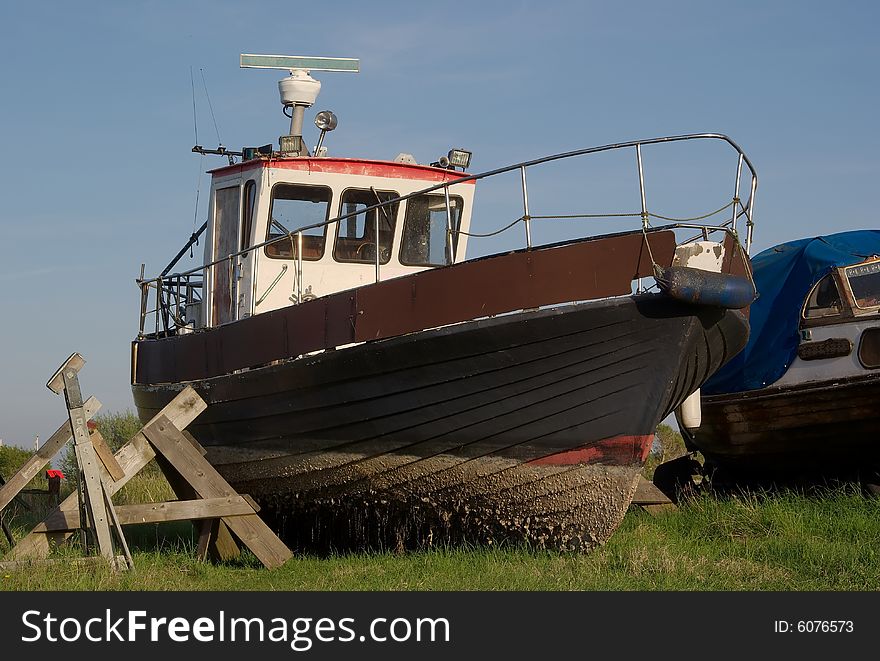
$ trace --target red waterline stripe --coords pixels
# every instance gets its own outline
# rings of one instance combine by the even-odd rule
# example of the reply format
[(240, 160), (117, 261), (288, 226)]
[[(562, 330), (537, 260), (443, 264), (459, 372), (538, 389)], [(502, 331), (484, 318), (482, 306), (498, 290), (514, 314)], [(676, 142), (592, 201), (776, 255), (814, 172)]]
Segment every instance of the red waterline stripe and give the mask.
[(645, 463), (654, 438), (653, 434), (647, 435), (620, 435), (600, 440), (576, 449), (570, 450), (539, 458), (527, 463), (535, 465), (561, 465), (592, 464), (605, 463), (626, 465), (638, 462)]

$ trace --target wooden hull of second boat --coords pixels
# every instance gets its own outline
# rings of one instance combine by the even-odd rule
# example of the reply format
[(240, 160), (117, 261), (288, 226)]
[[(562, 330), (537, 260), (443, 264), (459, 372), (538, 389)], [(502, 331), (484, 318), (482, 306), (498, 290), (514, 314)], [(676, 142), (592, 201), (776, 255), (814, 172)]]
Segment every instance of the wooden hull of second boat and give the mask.
[[(742, 313), (682, 305), (662, 296), (613, 299), (496, 317), (325, 352), (235, 374), (191, 382), (210, 407), (189, 429), (208, 450), (208, 458), (234, 486), (289, 522), (309, 521), (310, 537), (320, 536), (315, 528), (364, 538), (381, 537), (395, 519), (394, 536), (407, 542), (456, 537), (482, 542), (519, 537), (557, 548), (587, 548), (607, 539), (630, 503), (657, 422), (745, 344), (749, 327)], [(138, 384), (132, 387), (140, 416), (146, 421), (185, 384)]]
[(706, 396), (702, 400), (703, 413), (701, 426), (694, 435), (694, 443), (711, 463), (734, 472), (759, 477), (782, 477), (800, 474), (834, 475), (876, 469), (880, 464), (880, 405), (880, 374), (875, 374), (723, 395)]

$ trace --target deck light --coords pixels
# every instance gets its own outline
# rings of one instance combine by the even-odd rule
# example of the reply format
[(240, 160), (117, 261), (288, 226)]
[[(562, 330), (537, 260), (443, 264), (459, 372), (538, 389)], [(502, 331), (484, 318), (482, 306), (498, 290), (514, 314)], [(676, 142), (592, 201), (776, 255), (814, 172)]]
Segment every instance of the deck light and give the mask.
[(326, 110), (318, 113), (315, 118), (315, 126), (321, 131), (319, 139), (315, 149), (315, 155), (319, 157), (326, 155), (326, 148), (322, 148), (323, 143), (326, 133), (335, 129), (338, 123), (337, 118), (333, 112)]
[(322, 131), (333, 131), (337, 126), (338, 122), (337, 118), (333, 112), (326, 110), (318, 113), (315, 118), (315, 124), (318, 129)]
[(452, 149), (448, 152), (448, 159), (450, 166), (459, 167), (463, 170), (467, 169), (470, 163), (472, 153), (463, 149), (458, 148)]
[(302, 136), (296, 135), (284, 135), (279, 137), (279, 149), (282, 153), (299, 155), (305, 151)]

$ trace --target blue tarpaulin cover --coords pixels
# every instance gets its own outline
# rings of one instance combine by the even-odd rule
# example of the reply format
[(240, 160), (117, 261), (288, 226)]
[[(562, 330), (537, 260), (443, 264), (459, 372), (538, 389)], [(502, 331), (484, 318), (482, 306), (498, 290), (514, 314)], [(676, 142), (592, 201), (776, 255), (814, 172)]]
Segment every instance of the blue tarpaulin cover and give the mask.
[(850, 265), (880, 254), (880, 230), (858, 230), (792, 241), (770, 248), (760, 253), (752, 259), (754, 277), (759, 297), (750, 307), (750, 337), (745, 349), (708, 380), (701, 389), (703, 394), (733, 393), (763, 388), (770, 385), (781, 377), (795, 358), (799, 341), (799, 323), (801, 311), (806, 297), (817, 282), (836, 267)]

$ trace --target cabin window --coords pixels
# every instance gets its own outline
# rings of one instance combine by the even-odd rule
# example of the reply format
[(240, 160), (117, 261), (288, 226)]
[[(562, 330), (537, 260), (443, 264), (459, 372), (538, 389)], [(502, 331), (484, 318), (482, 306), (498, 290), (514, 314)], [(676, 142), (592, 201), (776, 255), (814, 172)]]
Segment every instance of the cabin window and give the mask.
[(804, 309), (804, 319), (810, 319), (836, 316), (841, 313), (842, 309), (841, 298), (836, 284), (832, 275), (830, 273), (820, 280), (814, 288), (808, 299)]
[(864, 367), (870, 369), (876, 369), (880, 368), (880, 328), (869, 328), (864, 331), (861, 337), (858, 353), (859, 360)]
[(390, 259), (396, 219), (399, 204), (397, 202), (365, 212), (367, 207), (399, 197), (399, 193), (392, 191), (377, 191), (370, 189), (350, 189), (343, 192), (340, 216), (356, 214), (339, 221), (334, 256), (336, 260), (346, 262), (375, 263), (376, 257), (376, 234), (378, 225), (379, 262), (385, 265)]
[[(329, 187), (280, 183), (273, 186), (266, 240), (281, 239), (265, 246), (265, 254), (272, 258), (292, 259), (296, 257), (297, 237), (290, 234), (301, 228), (310, 228), (303, 230), (303, 260), (317, 261), (324, 255), (326, 230), (326, 222), (329, 218), (329, 212), (332, 193)], [(283, 240), (279, 237), (290, 237)]]
[[(447, 255), (447, 216), (446, 197), (442, 194), (426, 194), (411, 198), (407, 201), (400, 257), (401, 264), (423, 266), (441, 266), (451, 262)], [(451, 196), (449, 200), (450, 217), (454, 243), (457, 245), (458, 236), (457, 232), (460, 226), (463, 203), (461, 197)]]
[(240, 245), (240, 250), (244, 252), (250, 245), (250, 237), (253, 225), (253, 217), (255, 208), (256, 196), (256, 182), (250, 179), (245, 185), (242, 217), (241, 222)]
[(877, 307), (880, 303), (880, 261), (848, 267), (845, 272), (857, 306), (862, 309)]

